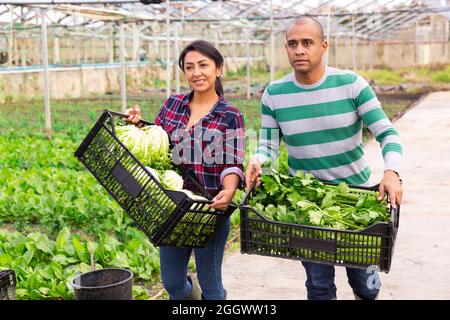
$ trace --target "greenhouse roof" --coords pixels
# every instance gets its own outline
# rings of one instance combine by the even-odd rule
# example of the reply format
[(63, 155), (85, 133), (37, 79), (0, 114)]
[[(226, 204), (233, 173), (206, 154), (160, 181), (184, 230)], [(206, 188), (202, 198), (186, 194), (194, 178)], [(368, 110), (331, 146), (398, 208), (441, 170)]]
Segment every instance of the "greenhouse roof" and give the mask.
[[(49, 27), (68, 27), (83, 26), (90, 29), (103, 26), (120, 21), (127, 23), (135, 22), (141, 24), (162, 23), (173, 22), (193, 22), (200, 25), (206, 23), (216, 26), (222, 30), (244, 27), (249, 28), (253, 31), (269, 30), (272, 26), (276, 32), (282, 32), (294, 17), (301, 15), (314, 16), (322, 22), (327, 34), (342, 35), (355, 33), (358, 37), (370, 39), (381, 39), (395, 35), (398, 30), (412, 24), (432, 14), (439, 14), (450, 20), (450, 0), (366, 0), (307, 0), (228, 0), (218, 1), (204, 0), (178, 1), (172, 0), (154, 4), (146, 5), (134, 0), (74, 0), (40, 0), (10, 1), (0, 1), (0, 30), (8, 30), (12, 26), (18, 30), (40, 27), (43, 15)], [(165, 29), (160, 34), (164, 35)], [(166, 9), (169, 2), (169, 10)]]

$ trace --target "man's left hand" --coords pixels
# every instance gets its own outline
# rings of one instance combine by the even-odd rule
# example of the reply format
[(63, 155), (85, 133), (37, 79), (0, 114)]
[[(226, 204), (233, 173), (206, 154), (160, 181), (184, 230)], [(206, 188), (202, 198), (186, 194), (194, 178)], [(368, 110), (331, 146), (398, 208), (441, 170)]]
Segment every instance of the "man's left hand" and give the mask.
[(385, 171), (382, 179), (380, 183), (379, 192), (380, 194), (378, 199), (380, 200), (384, 198), (386, 194), (389, 194), (391, 205), (394, 208), (401, 204), (402, 200), (402, 192), (403, 192), (399, 177), (396, 172), (391, 170)]

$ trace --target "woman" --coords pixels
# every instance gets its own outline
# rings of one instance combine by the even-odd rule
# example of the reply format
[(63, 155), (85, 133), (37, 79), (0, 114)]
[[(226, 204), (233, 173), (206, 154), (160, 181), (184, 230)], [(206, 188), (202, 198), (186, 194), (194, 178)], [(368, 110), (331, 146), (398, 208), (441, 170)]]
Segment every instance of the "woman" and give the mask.
[[(179, 59), (179, 67), (183, 70), (192, 89), (190, 93), (171, 96), (165, 102), (154, 122), (159, 125), (170, 135), (173, 146), (173, 160), (191, 171), (197, 179), (214, 198), (210, 207), (217, 210), (225, 210), (231, 202), (237, 188), (244, 181), (243, 166), (245, 149), (243, 116), (240, 111), (229, 104), (224, 97), (220, 77), (222, 73), (224, 62), (223, 56), (210, 42), (199, 40), (188, 45), (181, 53)], [(194, 249), (197, 274), (202, 293), (187, 274), (188, 264), (192, 248), (160, 247), (160, 263), (163, 284), (171, 299), (226, 299), (226, 294), (222, 282), (221, 269), (225, 245), (230, 225), (228, 219), (207, 244), (205, 248)], [(127, 122), (139, 123), (141, 112), (138, 105), (128, 110)]]

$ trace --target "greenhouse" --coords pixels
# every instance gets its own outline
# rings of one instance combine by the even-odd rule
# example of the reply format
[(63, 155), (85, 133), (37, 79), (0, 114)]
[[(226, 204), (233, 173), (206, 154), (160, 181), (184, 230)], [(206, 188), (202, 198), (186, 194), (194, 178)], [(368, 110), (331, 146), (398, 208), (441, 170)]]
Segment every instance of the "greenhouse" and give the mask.
[[(172, 172), (185, 178), (185, 172), (165, 158), (170, 146), (156, 131), (126, 128), (122, 116), (139, 105), (144, 127), (164, 123), (163, 108), (189, 91), (195, 97), (195, 84), (179, 57), (185, 48), (196, 40), (205, 40), (224, 56), (223, 68), (218, 75), (224, 85), (221, 96), (241, 115), (246, 137), (240, 187), (233, 192), (232, 205), (227, 208), (231, 225), (226, 243), (222, 269), (226, 298), (234, 300), (306, 299), (307, 288), (297, 289), (307, 280), (299, 260), (359, 268), (375, 265), (384, 271), (379, 299), (449, 299), (450, 281), (427, 276), (411, 288), (401, 288), (408, 270), (417, 277), (426, 272), (433, 274), (434, 262), (440, 256), (448, 263), (449, 238), (443, 226), (450, 224), (448, 209), (435, 209), (443, 204), (449, 189), (450, 115), (450, 0), (107, 0), (0, 0), (0, 209), (0, 300), (73, 300), (78, 298), (73, 279), (80, 274), (111, 268), (127, 269), (133, 273), (132, 299), (165, 300), (173, 298), (163, 286), (160, 247), (171, 245), (194, 248), (198, 245), (193, 235), (207, 237), (189, 224), (201, 225), (208, 238), (222, 220), (206, 206), (215, 201), (200, 178), (200, 193), (176, 187), (177, 178), (167, 178)], [(286, 108), (270, 100), (291, 101), (301, 92), (307, 97), (304, 108), (323, 107), (324, 118), (336, 116), (337, 122), (345, 118), (338, 109), (344, 98), (334, 103), (323, 103), (345, 91), (323, 84), (328, 91), (316, 98), (315, 87), (283, 87), (287, 74), (300, 74), (289, 58), (288, 32), (301, 16), (311, 18), (322, 26), (326, 48), (319, 61), (330, 70), (352, 75), (368, 87), (381, 106), (380, 113), (397, 130), (402, 142), (383, 140), (387, 131), (380, 134), (359, 108), (370, 108), (354, 101), (354, 110), (360, 119), (361, 148), (342, 147), (351, 134), (338, 132), (335, 124), (322, 124), (310, 114), (287, 130), (282, 124), (300, 116), (300, 110), (285, 114), (282, 110), (298, 108), (296, 102)], [(396, 171), (404, 188), (401, 220), (395, 208), (381, 223), (389, 224), (390, 236), (371, 235), (369, 223), (357, 239), (355, 223), (344, 220), (345, 212), (329, 213), (352, 205), (347, 202), (325, 205), (341, 191), (330, 191), (321, 181), (362, 185), (339, 176), (328, 180), (319, 175), (341, 154), (347, 155), (363, 153), (372, 169), (371, 183), (378, 186), (386, 171)], [(268, 180), (262, 181), (268, 198), (278, 199), (264, 208), (266, 195), (247, 192), (244, 179), (252, 155), (258, 152), (260, 141), (272, 138), (255, 139), (270, 124), (281, 130), (277, 179), (278, 188), (270, 189)], [(341, 215), (340, 219), (318, 231), (292, 228), (294, 217), (287, 215), (304, 210), (309, 222), (325, 223), (327, 215)], [(263, 219), (290, 219), (290, 226), (265, 227), (250, 218), (249, 204), (263, 210)], [(402, 172), (386, 169), (386, 152), (404, 151)], [(353, 190), (345, 193), (345, 201), (360, 195), (352, 207), (364, 207), (380, 188), (366, 194)], [(342, 299), (353, 299), (344, 273), (335, 275)], [(311, 214), (304, 201), (312, 192), (322, 200)], [(296, 165), (311, 173), (283, 184)], [(198, 266), (192, 253), (188, 266), (188, 273), (197, 281)], [(267, 282), (266, 273), (285, 268), (290, 275), (276, 274), (273, 282)], [(420, 243), (415, 235), (422, 225), (428, 231)], [(346, 159), (329, 172), (337, 172), (352, 161)], [(433, 189), (424, 196), (420, 187), (424, 185)], [(309, 194), (293, 190), (296, 182)], [(437, 290), (428, 296), (426, 282)], [(312, 163), (318, 153), (322, 162)], [(154, 217), (162, 212), (171, 218)], [(255, 264), (255, 274), (246, 278)], [(343, 150), (330, 146), (339, 142)], [(357, 250), (349, 245), (358, 240)], [(137, 145), (139, 139), (149, 150)], [(325, 201), (320, 194), (330, 192)], [(330, 230), (343, 227), (342, 233)], [(269, 247), (276, 242), (281, 249)], [(433, 149), (431, 140), (438, 139)]]

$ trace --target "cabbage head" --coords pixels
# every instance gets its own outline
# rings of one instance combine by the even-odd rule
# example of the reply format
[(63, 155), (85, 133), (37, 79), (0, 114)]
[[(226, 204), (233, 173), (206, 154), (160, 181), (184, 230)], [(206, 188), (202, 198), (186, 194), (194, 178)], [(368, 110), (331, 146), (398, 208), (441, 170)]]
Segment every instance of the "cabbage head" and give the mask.
[(182, 178), (179, 174), (172, 170), (165, 170), (161, 177), (161, 183), (168, 189), (173, 190), (180, 191), (184, 188), (183, 187), (184, 182)]
[(171, 168), (171, 161), (169, 155), (169, 139), (167, 133), (160, 126), (152, 125), (141, 128), (139, 128), (133, 125), (117, 126), (116, 129), (116, 134), (119, 139), (144, 165), (160, 170), (168, 169)]

